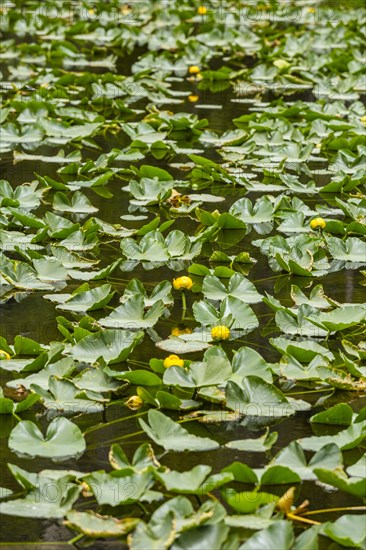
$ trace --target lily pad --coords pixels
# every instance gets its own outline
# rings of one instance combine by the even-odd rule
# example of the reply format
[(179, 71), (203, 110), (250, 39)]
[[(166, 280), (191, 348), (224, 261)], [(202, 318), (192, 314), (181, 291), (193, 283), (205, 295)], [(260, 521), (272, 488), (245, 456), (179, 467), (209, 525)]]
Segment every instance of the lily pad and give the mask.
[(21, 455), (48, 457), (57, 460), (62, 460), (83, 454), (86, 448), (85, 440), (79, 427), (64, 417), (57, 417), (49, 424), (45, 437), (36, 424), (28, 420), (19, 422), (12, 431), (9, 438), (9, 446), (11, 450)]
[(161, 412), (154, 410), (150, 410), (148, 414), (149, 425), (143, 420), (139, 418), (139, 423), (147, 435), (157, 444), (161, 446), (166, 450), (180, 452), (188, 450), (193, 451), (205, 451), (218, 448), (219, 444), (215, 441), (206, 437), (199, 437), (190, 433), (179, 424), (175, 422)]
[(139, 521), (137, 518), (127, 518), (119, 519), (109, 516), (102, 516), (91, 511), (83, 512), (72, 510), (66, 516), (65, 524), (69, 527), (91, 538), (96, 538), (119, 537), (127, 534), (135, 528)]
[(126, 330), (114, 330), (110, 329), (101, 331), (88, 335), (83, 338), (75, 345), (70, 348), (70, 353), (72, 357), (78, 360), (93, 364), (101, 357), (109, 364), (119, 363), (126, 360), (130, 353), (134, 348), (143, 338), (143, 331), (133, 332)]

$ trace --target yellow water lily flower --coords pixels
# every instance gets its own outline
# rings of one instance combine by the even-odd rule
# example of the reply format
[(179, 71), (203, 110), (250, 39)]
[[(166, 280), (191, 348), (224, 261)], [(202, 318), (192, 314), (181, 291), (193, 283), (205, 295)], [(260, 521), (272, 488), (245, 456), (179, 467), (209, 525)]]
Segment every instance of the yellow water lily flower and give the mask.
[(126, 403), (125, 403), (128, 408), (132, 410), (137, 410), (143, 406), (144, 402), (139, 396), (135, 395), (129, 398)]
[(205, 15), (207, 12), (208, 11), (206, 6), (202, 5), (198, 7), (197, 12), (200, 15)]
[(309, 13), (315, 13), (315, 11), (316, 11), (314, 7), (309, 7), (308, 10)]
[(10, 360), (11, 358), (11, 356), (6, 351), (2, 350), (0, 350), (0, 360)]
[(310, 221), (310, 225), (311, 229), (324, 229), (326, 225), (326, 223), (324, 219), (320, 217), (319, 217)]
[(366, 124), (366, 114), (364, 117), (363, 115), (360, 119), (360, 121), (364, 124)]
[(200, 96), (196, 95), (193, 94), (188, 96), (188, 101), (192, 102), (193, 103), (198, 101)]
[(173, 354), (165, 358), (163, 365), (165, 368), (169, 368), (173, 366), (177, 366), (184, 367), (184, 360), (180, 358), (179, 357), (179, 356)]
[(193, 65), (188, 68), (188, 72), (191, 74), (196, 74), (200, 73), (200, 68), (197, 66)]
[(187, 276), (182, 276), (175, 279), (173, 279), (173, 288), (177, 290), (186, 289), (190, 290), (194, 284), (191, 278)]
[(94, 15), (95, 14), (95, 10), (91, 8), (89, 10), (88, 8), (88, 12), (90, 15)]
[(214, 326), (211, 331), (211, 336), (213, 340), (218, 340), (216, 341), (223, 340), (227, 340), (230, 338), (231, 332), (230, 334), (230, 329), (224, 325), (217, 325), (219, 326)]
[(186, 327), (183, 329), (179, 329), (179, 327), (173, 327), (171, 331), (171, 335), (177, 337), (184, 334), (191, 334), (193, 330), (187, 327)]

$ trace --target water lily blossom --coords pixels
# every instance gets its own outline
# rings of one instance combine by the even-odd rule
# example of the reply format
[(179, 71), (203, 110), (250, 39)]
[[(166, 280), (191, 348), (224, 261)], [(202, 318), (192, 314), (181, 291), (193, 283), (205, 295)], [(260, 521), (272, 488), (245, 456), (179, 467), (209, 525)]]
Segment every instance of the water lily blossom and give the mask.
[(139, 396), (135, 395), (133, 396), (132, 396), (127, 400), (126, 405), (129, 409), (133, 410), (137, 410), (141, 408), (143, 406), (144, 402)]
[(194, 65), (193, 65), (188, 68), (188, 72), (191, 74), (196, 74), (200, 73), (200, 68), (198, 66)]
[(324, 229), (326, 225), (326, 223), (324, 219), (320, 217), (319, 217), (310, 221), (310, 225), (311, 229)]
[(173, 285), (174, 289), (179, 290), (187, 289), (190, 290), (194, 284), (191, 278), (187, 276), (184, 276), (180, 277), (176, 278), (178, 279), (173, 279)]
[(169, 368), (173, 366), (177, 366), (184, 367), (184, 360), (180, 358), (179, 357), (179, 356), (173, 354), (165, 358), (163, 365), (165, 368)]
[(2, 350), (0, 350), (0, 360), (10, 360), (11, 358), (11, 356), (6, 351)]
[(217, 325), (219, 326), (214, 326), (211, 331), (211, 335), (212, 339), (217, 341), (222, 340), (227, 340), (230, 338), (231, 332), (230, 334), (230, 329), (224, 325)]
[(202, 5), (198, 7), (197, 12), (200, 15), (205, 15), (207, 12), (207, 7), (203, 5)]
[(199, 96), (197, 95), (192, 94), (188, 96), (188, 101), (192, 103), (194, 103), (198, 101), (199, 100)]

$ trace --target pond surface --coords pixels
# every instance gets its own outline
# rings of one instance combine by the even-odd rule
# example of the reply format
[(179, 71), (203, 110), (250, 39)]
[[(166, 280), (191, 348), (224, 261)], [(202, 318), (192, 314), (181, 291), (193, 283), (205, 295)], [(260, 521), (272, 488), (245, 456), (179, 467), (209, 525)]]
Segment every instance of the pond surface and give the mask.
[[(133, 231), (159, 215), (162, 221), (173, 217), (175, 229), (193, 237), (200, 225), (193, 211), (190, 216), (172, 214), (167, 203), (136, 207), (131, 206), (131, 191), (124, 189), (133, 175), (127, 171), (132, 164), (136, 170), (144, 164), (167, 170), (178, 183), (175, 187), (183, 193), (209, 193), (218, 197), (218, 202), (200, 203), (199, 208), (209, 211), (227, 212), (235, 202), (244, 197), (254, 201), (268, 195), (273, 203), (279, 192), (248, 189), (244, 182), (262, 180), (263, 170), (260, 162), (248, 165), (222, 151), (220, 146), (199, 140), (178, 140), (180, 152), (157, 158), (146, 150), (138, 160), (108, 160), (108, 166), (115, 172), (107, 187), (114, 198), (106, 198), (85, 187), (81, 190), (97, 210), (95, 216), (110, 224), (121, 224)], [(243, 462), (252, 468), (264, 468), (275, 454), (293, 441), (314, 435), (332, 435), (338, 433), (340, 426), (313, 425), (308, 421), (314, 413), (339, 403), (349, 403), (356, 414), (364, 407), (364, 392), (319, 380), (296, 381), (279, 375), (275, 383), (284, 393), (307, 401), (312, 407), (288, 417), (274, 419), (246, 417), (227, 422), (189, 422), (189, 433), (217, 440), (222, 446), (229, 441), (260, 437), (267, 426), (278, 433), (278, 439), (266, 453), (245, 452), (222, 447), (208, 452), (165, 452), (154, 445), (159, 461), (172, 470), (186, 471), (201, 463), (211, 466), (214, 474), (236, 461)], [(274, 271), (254, 241), (279, 234), (276, 221), (271, 230), (263, 234), (255, 230), (220, 229), (205, 242), (200, 253), (176, 271), (166, 266), (148, 270), (140, 263), (131, 271), (117, 269), (106, 281), (91, 282), (91, 286), (108, 281), (117, 292), (107, 308), (89, 312), (96, 322), (119, 305), (119, 299), (130, 280), (137, 278), (150, 290), (162, 281), (185, 275), (192, 262), (211, 268), (216, 266), (209, 260), (213, 251), (222, 251), (233, 258), (244, 251), (257, 261), (253, 264), (236, 264), (236, 270), (249, 278), (261, 295), (274, 296), (285, 307), (292, 308), (291, 285), (297, 285), (306, 294), (319, 282), (334, 304), (362, 304), (365, 298), (362, 270), (366, 265), (344, 264), (341, 269), (331, 269), (320, 277), (302, 277), (280, 270)], [(208, 121), (204, 132), (209, 130), (219, 135), (237, 129), (234, 119), (278, 106), (281, 93), (268, 89), (253, 97), (240, 95), (233, 76), (225, 89), (219, 92), (204, 88), (201, 80), (175, 73), (151, 74), (161, 86), (169, 85), (169, 96), (157, 102), (158, 92), (150, 82), (142, 84), (134, 77), (136, 64), (147, 57), (150, 47), (137, 44), (134, 52), (125, 52), (120, 44), (110, 49), (118, 56), (111, 76), (122, 75), (134, 80), (139, 101), (131, 94), (124, 103), (132, 109), (128, 122), (140, 121), (150, 112), (187, 113)], [(149, 441), (134, 415), (125, 405), (127, 397), (136, 393), (136, 385), (113, 394), (104, 412), (74, 415), (72, 419), (85, 435), (87, 447), (81, 457), (58, 462), (39, 456), (35, 458), (20, 456), (8, 447), (8, 437), (19, 421), (11, 415), (3, 415), (0, 454), (2, 464), (1, 485), (19, 494), (19, 485), (5, 464), (15, 464), (30, 472), (60, 468), (85, 472), (109, 469), (108, 456), (111, 444), (119, 442), (130, 458), (140, 444)], [(6, 286), (1, 307), (1, 334), (10, 345), (18, 334), (45, 345), (63, 339), (56, 320), (59, 315), (76, 322), (84, 315), (62, 311), (44, 297), (45, 291), (18, 290), (8, 299)], [(36, 147), (30, 147), (20, 139), (15, 150), (52, 157), (60, 147), (68, 154), (78, 149), (82, 152), (82, 163), (99, 160), (101, 155), (130, 147), (130, 137), (120, 129), (125, 117), (118, 118), (117, 109), (106, 102), (105, 109), (92, 102), (91, 112), (99, 112), (108, 121), (105, 131), (98, 131), (92, 138), (67, 142), (57, 147), (45, 139)], [(73, 532), (58, 519), (40, 519), (3, 515), (0, 536), (3, 543), (13, 543), (9, 548), (22, 548), (25, 542), (51, 549), (73, 537)], [(270, 339), (284, 335), (274, 321), (274, 313), (266, 302), (250, 304), (259, 322), (254, 331), (221, 344), (228, 355), (244, 346), (254, 349), (270, 364), (277, 364), (283, 355), (271, 345)], [(164, 359), (168, 353), (156, 347), (156, 333), (161, 341), (169, 338), (175, 325), (181, 327), (182, 303), (177, 292), (168, 317), (161, 316), (151, 331), (145, 331), (143, 342), (135, 348), (128, 361), (130, 369), (147, 368), (151, 358)], [(1, 158), (2, 178), (9, 181), (13, 189), (33, 180), (36, 174), (66, 183), (83, 176), (74, 173), (60, 175), (60, 165), (30, 159), (14, 164), (12, 147)], [(32, 69), (32, 78), (51, 80), (77, 72), (104, 75), (110, 72), (104, 68), (57, 66), (57, 57), (50, 56), (49, 67), (35, 61), (21, 64), (22, 57), (7, 57), (1, 65), (5, 81), (24, 80), (20, 69)], [(310, 509), (334, 508), (360, 506), (360, 498), (320, 482), (305, 481), (297, 487), (296, 502), (310, 501)], [(238, 185), (228, 184), (226, 176), (196, 190), (186, 178), (196, 163), (183, 151), (188, 148), (204, 158), (223, 165), (229, 174), (244, 174)], [(240, 57), (236, 48), (216, 45), (215, 56), (202, 57), (203, 68), (218, 71), (224, 64), (234, 71), (259, 66), (257, 54)], [(348, 200), (350, 194), (298, 193), (290, 189), (286, 192), (289, 197), (298, 196), (309, 209), (315, 209), (326, 218), (344, 220), (345, 216), (335, 199)], [(298, 175), (298, 181), (305, 186), (312, 178), (319, 189), (334, 179), (334, 172), (326, 170), (333, 159), (329, 153), (324, 163), (317, 164), (314, 158), (307, 161), (307, 170), (298, 169), (299, 164), (283, 163), (285, 173)], [(5, 40), (14, 40), (22, 49), (22, 56), (40, 54), (35, 45), (41, 42), (34, 28), (23, 35), (15, 4), (9, 8), (13, 25), (3, 31)], [(121, 258), (120, 239), (102, 236), (96, 248), (84, 255), (100, 259), (98, 270)], [(192, 314), (192, 305), (203, 298), (199, 280), (192, 292), (186, 292), (187, 310), (184, 326), (194, 330), (199, 324)], [(32, 420), (45, 429), (53, 417), (39, 404), (21, 415), (21, 420)], [(307, 104), (320, 103), (312, 90), (303, 90), (282, 97), (289, 106), (299, 101)], [(6, 395), (18, 401), (22, 396), (6, 384), (19, 377), (18, 373), (5, 369), (0, 371), (1, 384)], [(353, 338), (346, 328), (340, 333), (316, 341), (339, 353), (342, 338)], [(51, 210), (55, 189), (50, 189), (40, 206), (31, 211), (40, 219)], [(354, 464), (362, 456), (362, 445), (343, 451), (344, 465)], [(135, 505), (128, 512), (147, 521), (157, 503), (145, 504), (147, 515)], [(10, 223), (9, 213), (4, 211), (4, 229), (33, 233), (34, 229)], [(84, 282), (81, 278), (68, 279), (60, 292), (72, 293)], [(346, 112), (356, 103), (362, 105), (365, 95), (362, 89), (355, 100), (338, 100)], [(90, 548), (122, 548), (124, 543), (102, 541), (92, 542)], [(90, 216), (56, 212), (75, 223), (83, 224)], [(79, 510), (99, 509), (94, 499), (80, 501), (75, 507)], [(70, 43), (87, 55), (89, 42), (70, 37)], [(281, 497), (288, 485), (266, 485), (266, 491)], [(126, 511), (123, 507), (103, 507), (103, 513), (123, 517)], [(17, 110), (16, 97), (5, 94), (5, 101), (13, 110), (9, 115), (9, 120)], [(165, 414), (178, 421), (187, 411), (163, 410)], [(86, 3), (91, 18), (103, 8), (100, 4)], [(321, 537), (320, 548), (342, 548), (335, 543)], [(213, 411), (222, 408), (206, 400), (199, 409)], [(252, 490), (252, 485), (235, 482), (231, 485), (239, 491)], [(199, 351), (183, 357), (193, 361), (201, 361), (203, 353)], [(96, 59), (109, 50), (92, 46), (92, 51)], [(25, 261), (16, 251), (5, 252), (8, 258)], [(147, 219), (124, 220), (123, 216), (131, 214), (142, 215)], [(364, 201), (364, 188), (360, 186), (353, 194)], [(363, 323), (353, 342), (356, 346), (362, 338)], [(88, 104), (79, 100), (70, 103), (88, 110)], [(57, 23), (49, 29), (50, 35), (60, 33)], [(280, 172), (277, 161), (271, 159), (274, 173)], [(276, 22), (279, 37), (286, 34), (282, 26)], [(183, 2), (185, 9), (196, 9), (196, 4)], [(334, 521), (339, 515), (329, 513), (325, 519)], [(323, 151), (327, 156), (327, 136), (319, 136), (325, 141)], [(31, 11), (39, 3), (25, 2)], [(125, 371), (125, 363), (110, 368)], [(169, 97), (182, 99), (179, 103), (169, 103)], [(144, 419), (149, 407), (145, 404), (141, 411)], [(57, 114), (49, 112), (46, 117), (57, 120)], [(225, 500), (217, 490), (217, 498), (226, 506)], [(159, 37), (158, 31), (152, 26), (152, 36)], [(81, 26), (72, 33), (87, 32)], [(199, 96), (197, 101), (189, 101), (188, 96)], [(365, 233), (355, 233), (363, 242)], [(157, 48), (151, 48), (158, 62)], [(242, 160), (250, 156), (251, 152), (242, 154)], [(294, 231), (281, 236), (292, 238)], [(140, 2), (144, 10), (150, 2)], [(304, 69), (302, 79), (310, 74)], [(41, 20), (44, 29), (48, 18)], [(351, 114), (342, 117), (353, 121)], [(188, 186), (179, 187), (182, 179)], [(146, 92), (150, 85), (152, 98)], [(92, 429), (104, 423), (103, 429)], [(32, 106), (37, 111), (41, 102)]]

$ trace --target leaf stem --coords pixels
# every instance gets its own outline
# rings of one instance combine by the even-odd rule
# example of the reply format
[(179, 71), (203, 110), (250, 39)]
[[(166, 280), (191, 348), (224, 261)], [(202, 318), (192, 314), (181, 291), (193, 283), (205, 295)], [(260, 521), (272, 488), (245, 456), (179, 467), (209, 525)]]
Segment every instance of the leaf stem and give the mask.
[(101, 423), (94, 426), (92, 426), (88, 428), (84, 431), (84, 434), (88, 434), (92, 432), (97, 430), (102, 429), (111, 425), (128, 420), (139, 417), (139, 416), (146, 415), (148, 411), (144, 411), (144, 412), (137, 413), (133, 415), (125, 417), (119, 418), (115, 420), (110, 421), (106, 423)]
[(294, 395), (298, 395), (312, 393), (319, 393), (329, 391), (329, 388), (323, 388), (325, 389), (311, 390), (307, 390), (296, 392), (284, 393), (284, 395), (289, 396)]
[(67, 540), (67, 544), (72, 545), (76, 542), (78, 541), (85, 536), (84, 533), (81, 533), (79, 534), (73, 538), (68, 541)]
[(182, 302), (182, 315), (181, 320), (182, 324), (184, 322), (187, 308), (186, 296), (184, 291), (183, 289), (181, 294)]
[(344, 507), (332, 508), (315, 510), (306, 512), (303, 514), (304, 516), (320, 514), (327, 513), (342, 511), (364, 511), (366, 510), (366, 506), (350, 506), (348, 507)]
[(321, 525), (321, 523), (316, 521), (307, 519), (300, 516), (298, 516), (292, 513), (288, 513), (287, 516), (289, 519), (313, 525)]

